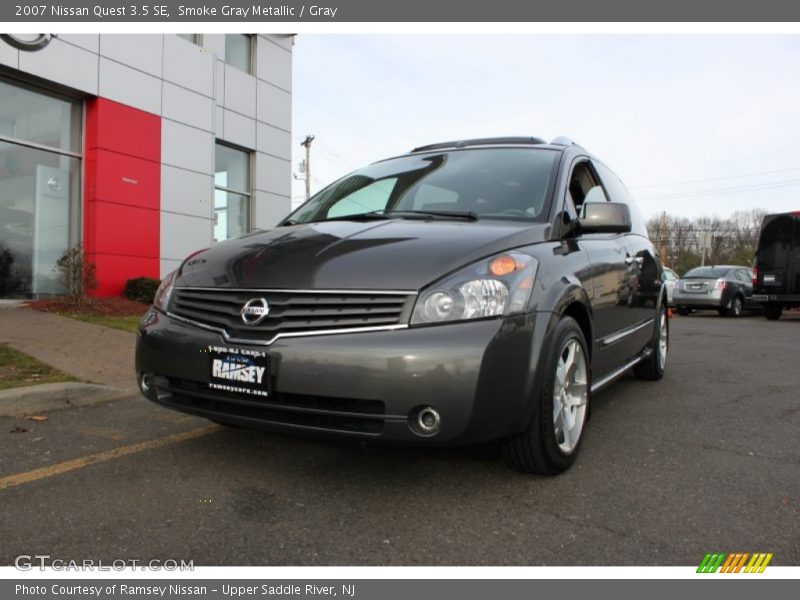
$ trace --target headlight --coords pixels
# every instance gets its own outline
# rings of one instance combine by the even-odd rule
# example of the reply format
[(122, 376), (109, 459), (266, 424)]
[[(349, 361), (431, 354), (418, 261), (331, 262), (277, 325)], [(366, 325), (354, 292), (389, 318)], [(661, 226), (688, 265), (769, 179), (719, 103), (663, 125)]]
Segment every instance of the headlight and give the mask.
[(175, 280), (179, 271), (176, 269), (167, 275), (162, 281), (156, 291), (153, 304), (155, 308), (163, 312), (166, 312), (171, 294), (173, 290)]
[(538, 263), (534, 258), (520, 252), (512, 251), (480, 261), (426, 288), (417, 299), (410, 322), (413, 325), (465, 320), (525, 313), (532, 291)]

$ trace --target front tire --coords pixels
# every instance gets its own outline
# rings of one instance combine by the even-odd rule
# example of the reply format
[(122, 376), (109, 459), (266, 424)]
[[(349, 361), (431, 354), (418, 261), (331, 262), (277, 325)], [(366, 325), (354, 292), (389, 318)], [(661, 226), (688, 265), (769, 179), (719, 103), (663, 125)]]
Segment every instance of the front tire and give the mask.
[(654, 381), (660, 380), (664, 375), (669, 346), (669, 321), (666, 309), (663, 304), (659, 311), (655, 335), (651, 348), (651, 353), (647, 358), (637, 364), (633, 370), (635, 376), (640, 379)]
[(553, 335), (546, 364), (547, 371), (543, 388), (534, 397), (535, 406), (532, 421), (524, 432), (505, 440), (503, 447), (504, 458), (511, 467), (521, 472), (544, 475), (556, 475), (568, 469), (574, 462), (578, 453), (588, 412), (590, 392), (590, 365), (586, 342), (578, 323), (570, 317), (564, 317), (557, 325)]

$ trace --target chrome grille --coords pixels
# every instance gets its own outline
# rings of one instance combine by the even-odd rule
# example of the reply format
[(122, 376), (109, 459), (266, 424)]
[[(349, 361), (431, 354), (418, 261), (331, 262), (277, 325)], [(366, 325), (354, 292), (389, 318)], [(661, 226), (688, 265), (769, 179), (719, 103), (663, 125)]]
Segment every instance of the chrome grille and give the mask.
[[(173, 290), (169, 308), (170, 314), (189, 321), (224, 331), (228, 338), (269, 342), (283, 335), (307, 335), (331, 333), (341, 330), (397, 326), (407, 324), (415, 295), (413, 292), (284, 290), (233, 290), (221, 288), (196, 288), (184, 287)], [(241, 311), (244, 305), (253, 298), (265, 298), (269, 305), (269, 315), (256, 325), (247, 325), (242, 321)]]

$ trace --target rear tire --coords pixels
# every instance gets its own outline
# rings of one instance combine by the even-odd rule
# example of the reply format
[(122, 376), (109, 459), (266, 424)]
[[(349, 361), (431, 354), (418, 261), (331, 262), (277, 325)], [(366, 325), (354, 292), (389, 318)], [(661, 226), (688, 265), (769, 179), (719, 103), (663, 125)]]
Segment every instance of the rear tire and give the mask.
[(633, 371), (635, 376), (640, 379), (654, 381), (660, 380), (664, 375), (669, 346), (669, 321), (666, 308), (662, 305), (655, 326), (654, 338), (651, 347), (651, 353), (647, 358), (635, 365)]
[(549, 348), (545, 380), (542, 389), (534, 393), (534, 413), (528, 428), (523, 432), (505, 440), (503, 444), (503, 454), (507, 464), (515, 470), (527, 473), (553, 476), (567, 470), (574, 462), (579, 450), (587, 418), (590, 393), (590, 363), (585, 338), (577, 322), (570, 317), (564, 317), (557, 325)]
[(688, 307), (684, 306), (679, 306), (677, 309), (678, 314), (682, 316), (687, 316), (689, 315), (691, 311)]
[(731, 300), (730, 307), (724, 308), (719, 309), (721, 315), (733, 318), (738, 318), (742, 316), (744, 308), (744, 301), (742, 297), (737, 295)]
[(773, 302), (768, 302), (764, 308), (765, 315), (768, 320), (776, 320), (780, 319), (782, 312), (782, 308), (781, 304)]

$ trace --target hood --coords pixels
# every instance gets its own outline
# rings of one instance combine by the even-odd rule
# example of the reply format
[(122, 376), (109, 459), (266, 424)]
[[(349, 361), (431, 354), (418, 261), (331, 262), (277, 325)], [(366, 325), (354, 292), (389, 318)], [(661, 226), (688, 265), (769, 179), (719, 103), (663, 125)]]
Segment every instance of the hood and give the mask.
[(431, 221), (393, 219), (375, 222), (331, 221), (282, 227), (223, 242), (184, 263), (178, 286), (248, 288), (417, 290), (448, 273), (483, 257), (516, 247), (547, 240), (550, 227), (546, 224), (483, 221), (479, 222)]

